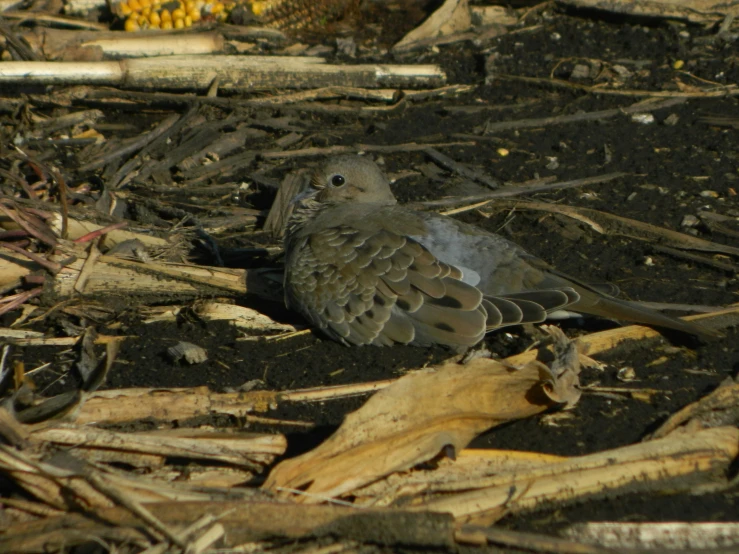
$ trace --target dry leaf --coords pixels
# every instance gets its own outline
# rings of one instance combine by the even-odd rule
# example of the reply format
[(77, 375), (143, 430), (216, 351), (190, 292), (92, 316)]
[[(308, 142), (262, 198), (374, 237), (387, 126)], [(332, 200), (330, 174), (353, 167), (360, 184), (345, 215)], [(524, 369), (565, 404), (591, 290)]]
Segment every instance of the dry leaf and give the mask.
[(393, 47), (393, 51), (409, 51), (419, 44), (423, 44), (426, 40), (466, 31), (471, 28), (472, 24), (470, 11), (467, 0), (446, 0), (443, 5), (418, 27), (411, 31)]
[[(338, 431), (322, 445), (305, 455), (283, 462), (274, 469), (264, 486), (270, 488), (306, 489), (308, 493), (326, 496), (339, 496), (396, 471), (402, 471), (435, 457), (444, 449), (450, 447), (458, 452), (480, 432), (505, 422), (530, 416), (548, 409), (554, 403), (542, 392), (540, 378), (541, 366), (540, 362), (530, 362), (520, 369), (489, 359), (477, 359), (464, 366), (453, 363), (407, 375), (374, 396), (359, 410), (349, 415)], [(315, 501), (315, 497), (304, 497), (305, 501)]]
[(542, 391), (554, 402), (564, 404), (566, 409), (572, 408), (579, 400), (581, 396), (581, 391), (579, 387), (580, 357), (575, 343), (569, 340), (559, 327), (547, 325), (541, 328), (550, 335), (554, 342), (555, 360), (550, 367), (540, 366), (540, 378), (542, 382)]

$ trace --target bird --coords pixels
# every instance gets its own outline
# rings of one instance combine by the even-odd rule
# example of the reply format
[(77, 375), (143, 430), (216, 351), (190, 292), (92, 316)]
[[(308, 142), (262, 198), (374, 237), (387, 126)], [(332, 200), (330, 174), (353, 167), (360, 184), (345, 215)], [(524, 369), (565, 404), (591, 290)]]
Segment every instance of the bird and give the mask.
[(706, 338), (719, 335), (714, 331), (611, 296), (613, 288), (589, 284), (559, 271), (506, 238), (442, 214), (416, 211), (398, 204), (386, 177), (375, 161), (359, 156), (339, 156), (324, 161), (313, 173), (308, 186), (292, 200), (293, 211), (287, 223), (284, 240), (285, 260), (284, 286), (286, 306), (304, 316), (311, 325), (346, 346), (411, 344), (419, 346), (442, 345), (460, 350), (476, 346), (489, 331), (507, 326), (585, 314), (676, 330)]

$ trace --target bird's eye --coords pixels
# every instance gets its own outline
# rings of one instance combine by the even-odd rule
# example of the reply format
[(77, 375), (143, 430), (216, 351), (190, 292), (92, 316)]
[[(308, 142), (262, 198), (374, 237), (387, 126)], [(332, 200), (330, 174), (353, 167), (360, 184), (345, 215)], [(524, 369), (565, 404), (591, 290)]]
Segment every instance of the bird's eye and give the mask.
[(339, 187), (345, 184), (346, 180), (342, 175), (336, 174), (331, 177), (330, 180), (331, 185), (335, 187)]

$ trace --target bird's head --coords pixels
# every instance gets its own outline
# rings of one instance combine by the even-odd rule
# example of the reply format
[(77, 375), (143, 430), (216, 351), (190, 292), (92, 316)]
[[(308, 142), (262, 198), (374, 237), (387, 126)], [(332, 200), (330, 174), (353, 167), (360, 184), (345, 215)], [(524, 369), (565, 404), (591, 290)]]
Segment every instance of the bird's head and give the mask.
[(318, 202), (329, 204), (352, 203), (369, 203), (391, 205), (398, 203), (391, 190), (387, 179), (378, 166), (371, 160), (356, 156), (342, 156), (329, 159), (316, 169), (310, 183), (310, 191)]

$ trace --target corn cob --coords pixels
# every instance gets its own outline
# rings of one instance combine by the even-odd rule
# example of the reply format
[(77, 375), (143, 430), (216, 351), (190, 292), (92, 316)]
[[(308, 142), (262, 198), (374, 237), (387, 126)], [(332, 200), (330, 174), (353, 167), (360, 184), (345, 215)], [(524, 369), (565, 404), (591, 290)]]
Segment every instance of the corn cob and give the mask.
[(351, 0), (241, 0), (238, 4), (232, 1), (208, 0), (175, 0), (163, 2), (159, 0), (122, 0), (113, 7), (114, 13), (124, 21), (124, 30), (135, 31), (146, 29), (160, 29), (187, 28), (202, 20), (226, 21), (234, 7), (240, 5), (252, 15), (255, 22), (267, 27), (288, 30), (311, 29), (319, 28), (328, 21), (341, 16)]

